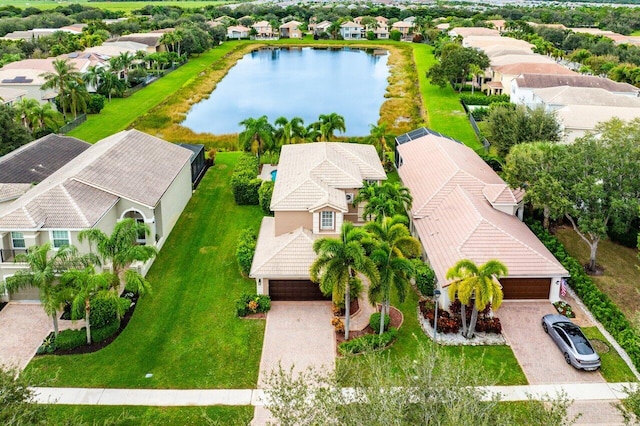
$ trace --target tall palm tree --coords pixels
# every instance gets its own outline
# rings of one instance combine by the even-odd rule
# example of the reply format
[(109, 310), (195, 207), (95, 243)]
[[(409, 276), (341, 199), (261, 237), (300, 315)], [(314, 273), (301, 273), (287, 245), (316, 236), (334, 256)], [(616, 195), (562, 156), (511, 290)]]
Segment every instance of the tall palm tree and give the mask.
[(384, 330), (384, 317), (389, 314), (390, 302), (390, 293), (391, 287), (396, 287), (400, 302), (404, 302), (405, 297), (410, 278), (415, 274), (414, 264), (408, 259), (421, 255), (421, 243), (411, 235), (407, 227), (408, 220), (405, 216), (397, 215), (393, 217), (386, 217), (380, 222), (370, 222), (364, 227), (373, 237), (375, 241), (375, 247), (371, 254), (371, 259), (375, 262), (380, 276), (379, 280), (369, 286), (369, 298), (372, 303), (381, 302), (380, 335)]
[(58, 111), (54, 110), (50, 103), (45, 104), (38, 104), (32, 111), (31, 117), (33, 129), (35, 130), (44, 128), (48, 128), (56, 132), (64, 122), (62, 115)]
[(472, 94), (474, 94), (474, 90), (477, 77), (484, 76), (484, 70), (476, 64), (471, 64), (469, 67), (469, 73), (471, 74), (472, 78), (472, 86), (471, 84), (472, 90)]
[(13, 291), (24, 288), (33, 287), (38, 288), (41, 302), (44, 310), (53, 320), (54, 334), (58, 336), (58, 322), (57, 315), (64, 301), (61, 295), (58, 277), (69, 268), (84, 266), (94, 259), (90, 256), (78, 257), (76, 248), (72, 246), (63, 246), (53, 253), (51, 243), (46, 243), (40, 246), (34, 246), (28, 249), (27, 254), (16, 255), (16, 261), (28, 263), (29, 270), (19, 270), (12, 276), (5, 279), (6, 290)]
[(302, 118), (298, 117), (293, 117), (290, 121), (285, 117), (280, 117), (275, 120), (274, 124), (276, 125), (275, 136), (280, 145), (290, 144), (303, 139), (305, 133), (304, 122)]
[(121, 306), (118, 303), (118, 293), (111, 290), (118, 287), (118, 278), (113, 274), (108, 272), (104, 272), (97, 274), (93, 265), (89, 265), (82, 269), (66, 271), (62, 276), (61, 281), (65, 287), (66, 292), (70, 297), (72, 304), (72, 319), (78, 319), (84, 317), (86, 329), (87, 344), (92, 343), (91, 334), (90, 314), (91, 308), (91, 299), (95, 297), (101, 297), (113, 300), (117, 306)]
[(125, 90), (125, 85), (123, 81), (119, 79), (116, 75), (110, 72), (106, 72), (103, 77), (98, 89), (99, 92), (108, 96), (110, 102), (113, 94), (120, 96)]
[(321, 291), (325, 294), (332, 294), (334, 303), (338, 301), (344, 297), (345, 309), (345, 339), (349, 339), (350, 313), (350, 297), (351, 287), (359, 284), (358, 272), (367, 277), (374, 286), (378, 279), (378, 274), (374, 262), (367, 256), (362, 241), (369, 237), (367, 232), (360, 228), (356, 228), (352, 223), (344, 221), (339, 238), (322, 238), (315, 241), (313, 247), (318, 256), (310, 268), (310, 275), (312, 280), (319, 283)]
[(47, 72), (41, 75), (46, 82), (41, 86), (42, 90), (52, 89), (57, 90), (57, 93), (61, 100), (62, 113), (66, 116), (66, 112), (64, 100), (66, 97), (67, 88), (71, 82), (82, 83), (82, 74), (76, 69), (74, 64), (70, 63), (68, 59), (58, 59), (53, 61), (54, 72)]
[(335, 131), (345, 132), (346, 130), (344, 118), (336, 113), (332, 113), (328, 114), (321, 114), (319, 117), (320, 126), (320, 130), (322, 137), (325, 141), (329, 141), (334, 138)]
[(39, 102), (36, 99), (24, 97), (12, 105), (16, 114), (16, 118), (20, 120), (24, 127), (30, 131), (34, 130), (33, 122), (33, 118), (34, 110), (39, 106)]
[(252, 118), (248, 118), (238, 123), (246, 128), (239, 134), (239, 140), (243, 150), (253, 152), (259, 155), (274, 148), (274, 134), (275, 132), (273, 126), (269, 123), (266, 114), (256, 119)]
[(306, 141), (315, 142), (319, 141), (322, 135), (320, 131), (320, 123), (318, 122), (314, 122), (309, 125), (305, 128), (304, 133), (303, 139)]
[(118, 63), (122, 69), (124, 73), (124, 78), (128, 83), (128, 74), (134, 60), (135, 60), (135, 56), (126, 50), (125, 52), (120, 53), (117, 58), (118, 59)]
[(142, 232), (147, 235), (151, 232), (146, 224), (139, 223), (130, 217), (117, 223), (110, 236), (95, 228), (81, 231), (78, 236), (80, 242), (86, 240), (95, 245), (99, 256), (103, 259), (103, 263), (111, 262), (112, 271), (116, 276), (121, 287), (140, 293), (151, 290), (150, 283), (139, 273), (129, 267), (136, 261), (145, 262), (157, 255), (156, 247), (136, 244), (138, 237)]
[(365, 182), (363, 186), (358, 193), (354, 200), (356, 206), (363, 202), (367, 202), (364, 207), (362, 217), (364, 221), (372, 218), (376, 221), (380, 221), (385, 217), (392, 217), (396, 215), (402, 215), (406, 214), (406, 210), (410, 209), (412, 204), (412, 197), (408, 188), (403, 186), (398, 182), (386, 182), (381, 185)]
[[(499, 308), (503, 299), (502, 287), (497, 280), (508, 274), (508, 268), (498, 260), (490, 260), (484, 264), (479, 266), (469, 259), (462, 259), (447, 271), (446, 278), (455, 280), (449, 284), (448, 290), (450, 299), (454, 300), (456, 296), (461, 301), (461, 311), (463, 330), (463, 335), (467, 338), (473, 337), (477, 319), (478, 311), (483, 310), (489, 304), (495, 309)], [(474, 301), (472, 313), (468, 328), (466, 322), (466, 306), (470, 301)]]
[(389, 134), (387, 126), (387, 123), (382, 123), (379, 125), (370, 125), (370, 137), (374, 139), (374, 144), (382, 162), (385, 163), (387, 162), (386, 154), (389, 150), (387, 142), (387, 137)]
[(76, 119), (78, 112), (86, 112), (90, 99), (90, 95), (87, 90), (86, 85), (82, 82), (70, 81), (66, 89), (66, 96), (62, 100), (63, 104), (67, 104), (69, 107), (71, 112)]
[(106, 72), (105, 68), (100, 66), (95, 65), (93, 66), (89, 66), (86, 72), (82, 76), (85, 83), (96, 91), (100, 85), (100, 84), (103, 79)]

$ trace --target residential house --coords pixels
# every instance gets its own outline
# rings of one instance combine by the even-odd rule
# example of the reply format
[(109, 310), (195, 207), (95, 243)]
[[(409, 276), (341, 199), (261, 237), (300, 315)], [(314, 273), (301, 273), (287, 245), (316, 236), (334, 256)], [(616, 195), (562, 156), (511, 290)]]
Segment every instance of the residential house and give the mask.
[[(99, 229), (106, 233), (111, 233), (116, 223), (125, 218), (132, 218), (149, 226), (151, 234), (139, 237), (138, 243), (152, 245), (158, 249), (162, 247), (192, 194), (191, 175), (191, 151), (135, 130), (127, 130), (115, 134), (92, 145), (13, 201), (0, 205), (0, 277), (5, 278), (28, 267), (25, 263), (14, 262), (16, 254), (23, 253), (31, 246), (51, 243), (54, 250), (68, 244), (75, 245), (82, 254), (90, 251), (89, 243), (78, 241), (78, 233), (87, 229)], [(37, 300), (37, 290), (27, 289), (4, 296), (12, 300)], [(145, 275), (154, 260), (143, 263), (137, 263), (132, 266)], [(106, 270), (111, 265), (103, 265)]]
[(166, 51), (166, 47), (160, 41), (160, 40), (164, 34), (174, 31), (174, 28), (165, 28), (167, 29), (153, 31), (145, 33), (134, 33), (117, 37), (108, 41), (113, 42), (120, 42), (129, 41), (144, 44), (146, 47), (146, 53), (151, 54)]
[(588, 132), (593, 132), (596, 126), (600, 123), (616, 118), (626, 121), (640, 117), (640, 109), (636, 107), (616, 107), (614, 106), (604, 107), (596, 105), (568, 105), (556, 110), (557, 116), (562, 125), (563, 134), (565, 143), (572, 143), (578, 138), (585, 135)]
[(104, 42), (102, 45), (86, 48), (83, 53), (92, 53), (100, 56), (106, 59), (115, 57), (127, 53), (134, 56), (139, 52), (144, 52), (146, 55), (147, 48), (148, 46), (142, 43), (131, 41), (116, 41), (112, 42)]
[(227, 39), (244, 39), (249, 38), (250, 28), (241, 25), (237, 25), (235, 26), (231, 26), (227, 27)]
[(271, 25), (268, 21), (259, 21), (253, 24), (252, 27), (256, 32), (255, 39), (269, 39), (274, 37), (274, 33)]
[(486, 21), (488, 25), (489, 24), (496, 30), (500, 33), (501, 33), (506, 30), (506, 21), (501, 19), (497, 19), (495, 20), (490, 20)]
[(412, 39), (414, 24), (403, 21), (398, 21), (393, 24), (391, 30), (395, 30), (400, 32), (402, 36), (402, 40), (409, 41)]
[(66, 32), (72, 34), (81, 34), (83, 29), (73, 26), (66, 26), (68, 27), (56, 28), (39, 28), (30, 30), (18, 31), (11, 32), (6, 34), (2, 39), (11, 40), (20, 40), (29, 41), (37, 39), (41, 37), (50, 36), (57, 32)]
[(340, 34), (343, 39), (347, 40), (360, 39), (364, 38), (363, 31), (364, 33), (364, 26), (361, 25), (352, 21), (348, 21), (340, 25)]
[(270, 208), (274, 213), (274, 217), (263, 217), (250, 274), (256, 281), (258, 294), (269, 294), (273, 300), (309, 300), (324, 299), (317, 284), (310, 282), (309, 268), (316, 258), (316, 254), (313, 250), (313, 242), (319, 237), (337, 237), (344, 221), (350, 221), (357, 225), (364, 224), (362, 217), (362, 205), (355, 207), (352, 202), (365, 181), (376, 183), (387, 179), (375, 149), (372, 145), (326, 142), (293, 145), (286, 145), (282, 147)]
[(201, 144), (192, 144), (180, 143), (179, 146), (188, 149), (192, 152), (190, 160), (191, 168), (191, 179), (194, 190), (197, 187), (200, 181), (204, 176), (208, 168), (213, 162), (208, 162), (205, 158), (205, 145)]
[(522, 62), (491, 67), (491, 73), (485, 77), (486, 85), (483, 86), (483, 90), (485, 90), (490, 94), (501, 94), (505, 91), (509, 91), (511, 87), (511, 81), (525, 73), (540, 74), (577, 75), (577, 73), (556, 63), (536, 63)]
[(319, 36), (324, 33), (328, 33), (329, 29), (332, 24), (332, 22), (328, 21), (323, 21), (321, 22), (316, 24), (315, 23), (312, 31), (314, 36)]
[(479, 265), (495, 258), (505, 264), (509, 272), (505, 278), (500, 279), (505, 299), (547, 299), (553, 302), (559, 300), (561, 280), (569, 274), (522, 221), (523, 201), (523, 191), (512, 190), (474, 151), (457, 141), (427, 129), (421, 128), (396, 138), (396, 163), (403, 185), (409, 188), (413, 197), (412, 207), (410, 211), (411, 231), (421, 242), (426, 257), (436, 275), (436, 288), (443, 292), (439, 302), (444, 309), (449, 307), (447, 270), (461, 259), (470, 259)]
[(296, 38), (300, 39), (303, 37), (303, 33), (300, 27), (303, 23), (293, 20), (284, 24), (279, 27), (280, 35), (281, 38)]
[(510, 98), (511, 102), (528, 106), (533, 106), (533, 90), (538, 89), (559, 87), (594, 88), (598, 88), (606, 90), (611, 93), (631, 97), (636, 97), (640, 96), (640, 89), (630, 84), (626, 83), (615, 82), (607, 78), (577, 74), (571, 75), (543, 74), (535, 74), (525, 73), (512, 80), (511, 85)]
[(614, 94), (602, 88), (593, 88), (562, 86), (554, 87), (533, 89), (533, 93), (531, 105), (533, 108), (542, 107), (548, 111), (554, 111), (568, 105), (586, 105), (606, 107), (640, 108), (640, 98)]
[(503, 48), (510, 48), (529, 49), (533, 50), (533, 45), (525, 41), (508, 37), (494, 36), (480, 36), (475, 35), (463, 37), (462, 47), (473, 47), (484, 51), (485, 49), (499, 46)]
[(0, 103), (11, 106), (27, 95), (28, 92), (25, 90), (6, 87), (0, 86)]
[(518, 53), (516, 54), (508, 54), (497, 56), (493, 56), (490, 60), (490, 66), (495, 67), (505, 65), (524, 63), (528, 63), (555, 64), (556, 62), (551, 58), (547, 56), (533, 53), (527, 54)]
[(495, 29), (483, 27), (456, 27), (449, 30), (448, 33), (452, 38), (459, 37), (465, 38), (475, 36), (483, 36), (500, 37), (500, 32)]

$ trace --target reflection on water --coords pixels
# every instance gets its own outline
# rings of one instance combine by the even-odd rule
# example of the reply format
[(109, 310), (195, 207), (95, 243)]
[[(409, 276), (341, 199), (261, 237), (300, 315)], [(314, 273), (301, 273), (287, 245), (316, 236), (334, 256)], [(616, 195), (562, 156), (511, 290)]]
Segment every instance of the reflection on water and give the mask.
[(215, 134), (237, 133), (242, 129), (238, 123), (246, 118), (267, 115), (272, 122), (281, 115), (289, 119), (296, 116), (303, 118), (306, 125), (316, 121), (319, 115), (335, 112), (344, 117), (347, 129), (345, 134), (351, 136), (361, 136), (369, 134), (369, 125), (378, 123), (380, 106), (383, 102), (388, 79), (387, 55), (380, 55), (378, 51), (347, 48), (267, 48), (254, 51), (244, 56), (229, 72), (217, 86), (209, 98), (193, 106), (182, 125), (196, 132), (207, 132)]

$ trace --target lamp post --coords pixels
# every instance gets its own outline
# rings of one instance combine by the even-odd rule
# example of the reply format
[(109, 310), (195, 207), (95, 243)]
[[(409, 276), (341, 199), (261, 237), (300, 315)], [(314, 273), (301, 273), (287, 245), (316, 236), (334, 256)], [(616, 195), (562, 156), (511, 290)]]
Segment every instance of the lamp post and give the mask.
[(437, 331), (438, 311), (438, 300), (441, 294), (441, 291), (437, 288), (434, 292), (435, 307), (434, 324), (434, 342), (436, 342), (437, 336)]

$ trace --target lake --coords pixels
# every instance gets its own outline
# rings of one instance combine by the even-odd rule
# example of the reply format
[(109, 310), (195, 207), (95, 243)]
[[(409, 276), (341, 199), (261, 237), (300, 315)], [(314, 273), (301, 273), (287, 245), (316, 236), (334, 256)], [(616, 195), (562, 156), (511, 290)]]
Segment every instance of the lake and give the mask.
[(386, 89), (389, 72), (387, 64), (388, 55), (375, 55), (370, 51), (349, 48), (327, 49), (306, 47), (302, 48), (277, 48), (256, 50), (244, 56), (218, 84), (209, 98), (194, 105), (181, 125), (199, 133), (227, 134), (240, 132), (242, 128), (238, 123), (246, 118), (267, 115), (271, 124), (281, 115), (287, 118), (300, 117), (304, 119), (305, 126), (318, 120), (319, 115), (335, 112), (344, 117), (347, 136), (364, 136), (370, 134), (369, 124), (377, 124)]

